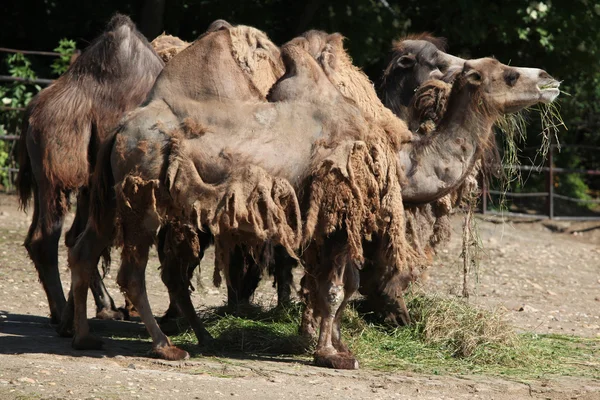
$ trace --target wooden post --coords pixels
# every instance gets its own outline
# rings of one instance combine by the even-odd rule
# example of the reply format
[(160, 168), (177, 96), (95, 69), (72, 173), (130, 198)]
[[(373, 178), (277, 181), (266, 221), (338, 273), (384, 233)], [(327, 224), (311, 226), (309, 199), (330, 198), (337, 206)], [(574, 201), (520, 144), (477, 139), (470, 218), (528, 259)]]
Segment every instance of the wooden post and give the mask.
[(554, 146), (551, 139), (548, 161), (547, 182), (547, 190), (548, 194), (547, 205), (547, 214), (550, 219), (554, 219), (554, 178), (553, 180), (554, 173), (553, 166), (554, 162), (553, 158)]

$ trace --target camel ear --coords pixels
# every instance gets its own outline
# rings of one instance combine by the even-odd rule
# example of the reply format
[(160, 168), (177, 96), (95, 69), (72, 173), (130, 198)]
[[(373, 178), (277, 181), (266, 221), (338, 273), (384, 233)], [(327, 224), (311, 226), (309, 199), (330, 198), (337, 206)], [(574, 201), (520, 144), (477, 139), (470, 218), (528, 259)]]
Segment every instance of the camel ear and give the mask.
[(218, 19), (211, 23), (207, 30), (207, 32), (214, 32), (222, 30), (234, 28), (231, 24), (226, 21), (222, 19)]
[(481, 75), (478, 71), (474, 70), (471, 70), (466, 73), (466, 78), (468, 82), (474, 85), (479, 85), (481, 84), (483, 79)]
[(416, 57), (412, 54), (407, 54), (409, 55), (404, 55), (399, 58), (396, 64), (400, 67), (405, 69), (412, 68), (416, 63)]

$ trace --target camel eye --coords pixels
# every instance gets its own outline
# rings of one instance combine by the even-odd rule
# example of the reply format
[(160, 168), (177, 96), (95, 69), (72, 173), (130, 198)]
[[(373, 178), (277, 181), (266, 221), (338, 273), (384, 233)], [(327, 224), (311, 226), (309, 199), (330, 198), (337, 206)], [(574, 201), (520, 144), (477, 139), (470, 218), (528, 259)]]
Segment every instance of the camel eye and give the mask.
[(413, 67), (416, 62), (415, 56), (411, 55), (403, 55), (398, 59), (397, 64), (398, 65), (403, 68), (409, 68)]
[(511, 87), (515, 85), (518, 80), (520, 76), (519, 72), (512, 70), (508, 70), (504, 72), (504, 79), (507, 85)]

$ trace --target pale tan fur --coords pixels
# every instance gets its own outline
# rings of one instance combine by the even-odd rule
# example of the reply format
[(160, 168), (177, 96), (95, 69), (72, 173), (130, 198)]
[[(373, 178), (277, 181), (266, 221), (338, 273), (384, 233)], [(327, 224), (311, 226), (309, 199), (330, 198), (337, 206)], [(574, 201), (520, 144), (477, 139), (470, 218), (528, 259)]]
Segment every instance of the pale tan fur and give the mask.
[(173, 57), (188, 47), (191, 43), (184, 41), (177, 37), (163, 33), (157, 37), (150, 43), (156, 52), (162, 59), (166, 63), (170, 61)]

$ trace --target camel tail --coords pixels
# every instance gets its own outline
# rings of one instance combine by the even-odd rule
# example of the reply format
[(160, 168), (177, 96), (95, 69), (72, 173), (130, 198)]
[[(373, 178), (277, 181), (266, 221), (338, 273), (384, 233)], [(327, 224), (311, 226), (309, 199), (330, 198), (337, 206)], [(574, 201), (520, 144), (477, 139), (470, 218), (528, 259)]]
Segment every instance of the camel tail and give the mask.
[(19, 208), (25, 210), (32, 195), (34, 184), (33, 172), (30, 159), (27, 148), (27, 135), (29, 130), (28, 113), (26, 113), (23, 121), (21, 133), (16, 150), (16, 154), (19, 164), (19, 169), (16, 181), (16, 185), (19, 198)]

